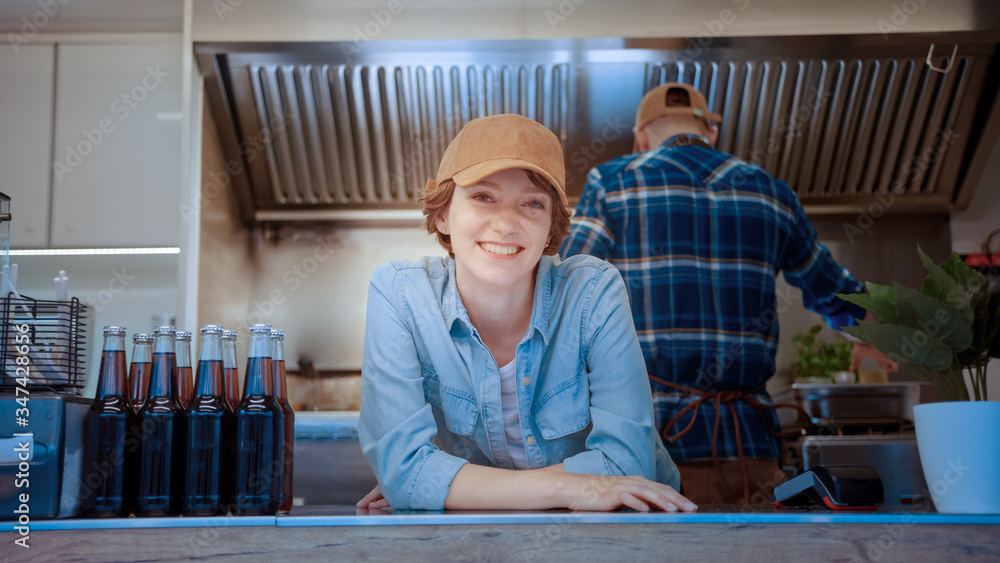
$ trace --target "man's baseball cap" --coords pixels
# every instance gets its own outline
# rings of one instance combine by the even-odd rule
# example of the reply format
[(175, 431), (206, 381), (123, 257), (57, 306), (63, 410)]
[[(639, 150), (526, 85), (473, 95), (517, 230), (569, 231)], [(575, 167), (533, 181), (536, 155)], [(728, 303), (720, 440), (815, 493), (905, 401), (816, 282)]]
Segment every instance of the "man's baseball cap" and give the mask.
[[(707, 122), (710, 121), (721, 122), (721, 115), (709, 112), (705, 97), (691, 85), (671, 82), (654, 88), (645, 94), (637, 111), (635, 124), (636, 130), (641, 130), (654, 120), (667, 116), (693, 116)], [(677, 89), (685, 91), (690, 102), (688, 106), (667, 106), (667, 97), (670, 92)]]
[(565, 188), (565, 169), (562, 147), (556, 135), (540, 123), (517, 114), (502, 114), (470, 120), (447, 147), (440, 163), (436, 179), (428, 179), (425, 191), (429, 195), (443, 182), (450, 179), (460, 186), (470, 186), (497, 172), (514, 168), (530, 170), (538, 173), (548, 180), (558, 193), (562, 204), (568, 204)]

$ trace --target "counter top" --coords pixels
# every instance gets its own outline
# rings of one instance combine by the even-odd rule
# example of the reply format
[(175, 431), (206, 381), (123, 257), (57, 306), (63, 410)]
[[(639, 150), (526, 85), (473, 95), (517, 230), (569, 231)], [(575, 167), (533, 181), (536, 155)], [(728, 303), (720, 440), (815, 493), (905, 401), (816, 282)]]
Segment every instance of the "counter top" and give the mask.
[[(846, 561), (996, 561), (1000, 555), (1000, 515), (947, 515), (928, 512), (926, 507), (885, 507), (873, 513), (833, 513), (824, 509), (791, 509), (743, 511), (737, 506), (704, 507), (697, 513), (573, 512), (564, 510), (507, 512), (471, 511), (429, 512), (360, 511), (351, 505), (307, 506), (294, 507), (291, 515), (263, 517), (195, 517), (49, 520), (31, 522), (30, 559), (58, 561), (132, 561), (161, 562), (205, 558), (214, 561), (342, 561), (365, 560), (400, 561), (531, 561), (585, 563), (614, 561), (667, 560), (799, 561), (817, 558)], [(15, 532), (3, 532), (0, 539), (9, 545), (21, 537)]]
[(873, 512), (835, 512), (820, 508), (788, 508), (742, 511), (739, 506), (707, 506), (694, 513), (637, 512), (631, 511), (605, 512), (575, 512), (567, 510), (527, 511), (390, 511), (357, 509), (354, 505), (296, 506), (290, 514), (277, 516), (248, 516), (125, 518), (77, 518), (33, 522), (32, 530), (68, 530), (117, 529), (266, 526), (291, 527), (322, 526), (476, 525), (535, 524), (617, 524), (630, 523), (653, 524), (794, 524), (799, 523), (991, 525), (1000, 525), (1000, 515), (944, 514), (930, 512), (924, 507), (887, 506)]

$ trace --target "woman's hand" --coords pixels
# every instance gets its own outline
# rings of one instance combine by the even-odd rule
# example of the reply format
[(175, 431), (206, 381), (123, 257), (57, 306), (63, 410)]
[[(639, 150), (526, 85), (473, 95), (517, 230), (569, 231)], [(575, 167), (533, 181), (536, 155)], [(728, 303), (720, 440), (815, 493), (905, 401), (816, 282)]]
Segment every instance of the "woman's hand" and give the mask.
[(644, 512), (655, 510), (674, 512), (679, 510), (687, 512), (696, 511), (698, 507), (671, 487), (639, 476), (598, 476), (566, 473), (567, 478), (572, 476), (571, 489), (568, 507), (573, 510), (608, 511), (616, 509), (623, 505), (638, 511)]
[(381, 493), (379, 485), (376, 485), (372, 490), (359, 501), (356, 506), (360, 508), (377, 509), (388, 508), (391, 506)]

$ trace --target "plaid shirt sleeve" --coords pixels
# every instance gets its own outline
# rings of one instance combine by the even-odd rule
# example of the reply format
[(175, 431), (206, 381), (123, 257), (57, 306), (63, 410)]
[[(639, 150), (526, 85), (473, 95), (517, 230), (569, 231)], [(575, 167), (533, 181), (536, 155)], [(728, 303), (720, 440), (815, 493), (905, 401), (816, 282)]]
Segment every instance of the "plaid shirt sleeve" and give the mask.
[(865, 291), (863, 284), (853, 277), (849, 271), (836, 263), (828, 249), (817, 241), (816, 233), (796, 197), (789, 202), (795, 211), (794, 232), (789, 238), (789, 242), (781, 268), (788, 283), (802, 290), (804, 306), (824, 317), (830, 327), (835, 329), (856, 324), (856, 319), (863, 317), (865, 312), (862, 308), (836, 297), (835, 293), (861, 293)]

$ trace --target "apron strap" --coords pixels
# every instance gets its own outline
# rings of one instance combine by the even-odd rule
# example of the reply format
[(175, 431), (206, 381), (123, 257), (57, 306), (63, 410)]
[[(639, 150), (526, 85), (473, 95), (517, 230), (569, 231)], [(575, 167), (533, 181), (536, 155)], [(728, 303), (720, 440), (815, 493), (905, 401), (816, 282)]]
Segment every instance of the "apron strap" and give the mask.
[[(688, 404), (669, 421), (665, 424), (662, 435), (665, 440), (672, 441), (684, 436), (692, 429), (700, 407), (707, 400), (715, 403), (715, 416), (711, 443), (713, 463), (717, 471), (720, 480), (730, 497), (734, 496), (723, 475), (717, 451), (718, 432), (721, 420), (722, 404), (727, 406), (733, 421), (744, 499), (749, 505), (750, 499), (749, 486), (741, 439), (739, 422), (733, 402), (741, 401), (749, 405), (764, 423), (762, 409), (793, 408), (805, 416), (808, 426), (812, 425), (811, 418), (806, 411), (797, 405), (785, 403), (777, 404), (766, 404), (751, 396), (764, 389), (764, 384), (744, 392), (742, 389), (714, 391), (706, 391), (670, 382), (649, 374), (649, 380), (697, 398)], [(670, 431), (684, 415), (693, 411), (690, 422), (681, 431), (671, 435)], [(768, 432), (773, 436), (778, 437), (793, 436), (796, 432), (774, 432), (768, 426)]]

